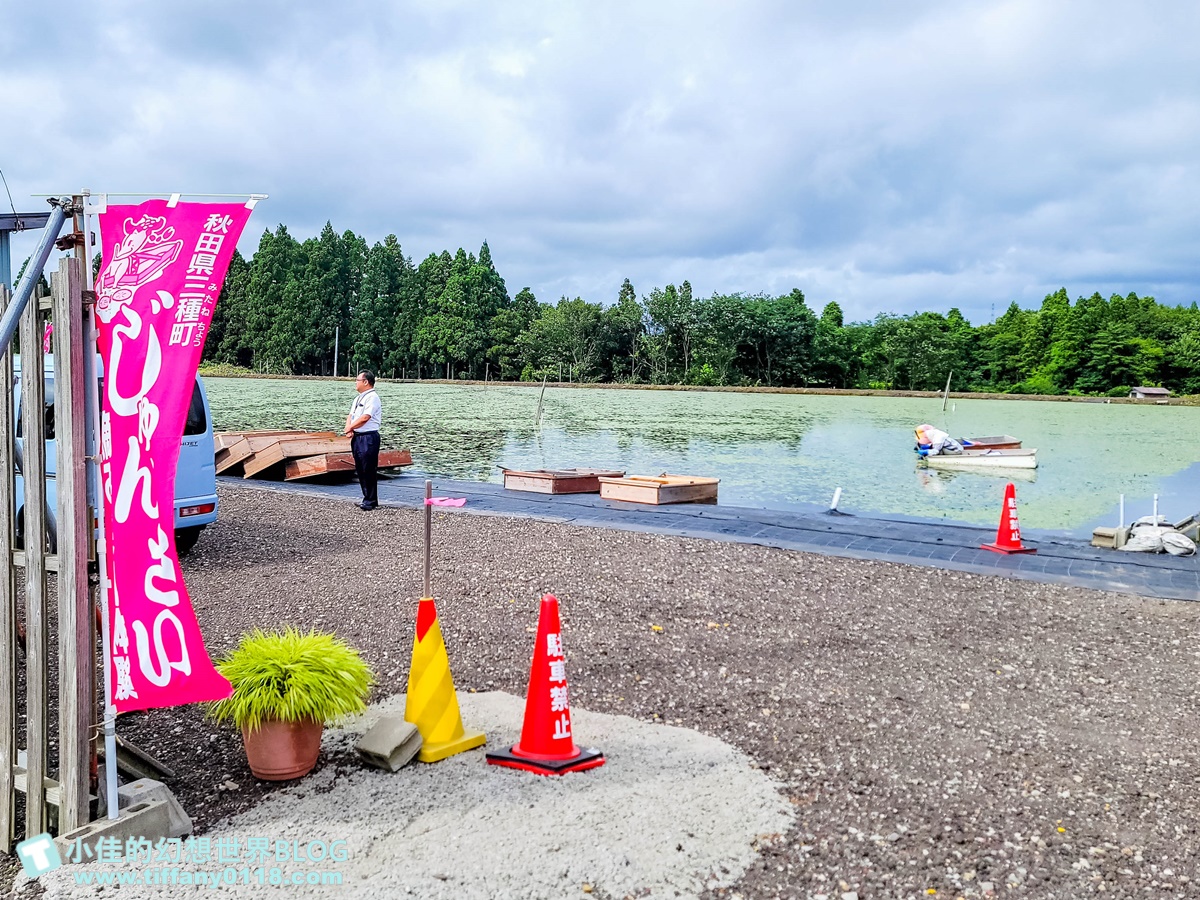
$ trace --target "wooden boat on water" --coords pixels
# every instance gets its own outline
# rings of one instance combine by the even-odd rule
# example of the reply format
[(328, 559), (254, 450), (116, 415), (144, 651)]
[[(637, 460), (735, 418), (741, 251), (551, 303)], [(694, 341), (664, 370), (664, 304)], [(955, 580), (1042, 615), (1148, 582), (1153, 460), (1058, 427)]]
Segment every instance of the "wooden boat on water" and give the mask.
[(1020, 469), (1037, 469), (1036, 449), (966, 449), (957, 453), (944, 453), (920, 457), (926, 466), (937, 469), (960, 470)]
[(719, 479), (693, 476), (664, 474), (659, 476), (600, 477), (600, 497), (605, 499), (658, 505), (662, 504), (695, 502), (717, 503)]
[(1022, 444), (1021, 440), (1010, 435), (995, 435), (975, 438), (964, 438), (960, 441), (965, 448), (974, 450), (1011, 449), (1021, 449)]
[(934, 445), (945, 443), (952, 447), (959, 443), (963, 448), (977, 450), (1021, 449), (1022, 444), (1021, 440), (1011, 435), (1006, 434), (977, 437), (965, 437), (954, 440), (944, 431), (926, 423), (915, 427), (914, 433), (919, 449), (927, 449)]
[(521, 471), (500, 467), (503, 475), (505, 489), (510, 490), (553, 494), (596, 493), (600, 492), (600, 476), (620, 478), (625, 475), (625, 471), (603, 470), (575, 468), (562, 470), (543, 470)]

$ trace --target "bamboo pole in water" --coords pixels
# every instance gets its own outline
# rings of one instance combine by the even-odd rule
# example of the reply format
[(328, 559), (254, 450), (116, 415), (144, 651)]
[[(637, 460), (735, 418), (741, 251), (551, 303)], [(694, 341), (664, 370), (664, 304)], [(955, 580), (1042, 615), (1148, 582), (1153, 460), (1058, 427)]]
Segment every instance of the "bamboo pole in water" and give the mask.
[(540, 427), (543, 407), (543, 399), (546, 387), (547, 376), (544, 376), (543, 383), (540, 393), (535, 413), (535, 425)]

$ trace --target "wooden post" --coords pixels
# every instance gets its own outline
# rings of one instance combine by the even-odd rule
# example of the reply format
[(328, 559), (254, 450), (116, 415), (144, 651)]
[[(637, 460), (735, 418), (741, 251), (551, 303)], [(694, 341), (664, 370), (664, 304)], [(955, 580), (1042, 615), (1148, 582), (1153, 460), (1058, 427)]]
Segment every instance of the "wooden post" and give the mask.
[[(0, 473), (0, 539), (4, 545), (3, 570), (0, 574), (0, 851), (11, 854), (13, 847), (15, 807), (16, 723), (16, 667), (18, 663), (16, 628), (16, 590), (13, 551), (15, 544), (15, 532), (12, 512), (14, 487), (13, 403), (12, 356), (10, 348), (0, 355), (0, 464), (4, 468)], [(6, 308), (11, 298), (7, 288), (0, 284), (0, 311)]]
[(30, 837), (46, 830), (45, 780), (47, 773), (48, 736), (48, 638), (46, 608), (46, 554), (44, 404), (45, 393), (40, 302), (30, 302), (20, 320), (20, 342), (22, 351), (21, 392), (24, 499), (24, 546), (26, 569), (26, 680), (27, 724), (26, 728), (27, 778), (25, 834)]
[(89, 821), (89, 728), (93, 707), (93, 655), (90, 592), (87, 572), (90, 519), (88, 515), (86, 487), (86, 398), (83, 320), (83, 270), (79, 259), (63, 259), (52, 280), (54, 335), (56, 434), (57, 451), (56, 476), (58, 543), (59, 757), (60, 796), (58, 817), (59, 833), (73, 830)]

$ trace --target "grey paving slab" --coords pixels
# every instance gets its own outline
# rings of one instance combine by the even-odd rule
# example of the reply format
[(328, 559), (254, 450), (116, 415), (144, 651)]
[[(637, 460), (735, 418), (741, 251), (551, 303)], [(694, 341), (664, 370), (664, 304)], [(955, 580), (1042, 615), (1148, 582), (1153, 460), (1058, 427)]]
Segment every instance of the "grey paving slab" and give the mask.
[[(1177, 558), (1164, 554), (1125, 553), (1094, 548), (1086, 542), (1026, 529), (1024, 542), (1039, 549), (1037, 555), (1007, 555), (980, 549), (980, 545), (995, 540), (995, 529), (950, 522), (829, 513), (814, 505), (812, 512), (792, 512), (703, 504), (652, 506), (605, 500), (594, 494), (546, 495), (510, 491), (497, 484), (433, 478), (434, 496), (466, 497), (467, 504), (453, 513), (516, 516), (589, 527), (602, 527), (762, 545), (854, 559), (871, 559), (1077, 586), (1179, 600), (1200, 600), (1200, 557)], [(222, 483), (358, 503), (361, 496), (356, 482), (310, 483), (282, 483), (221, 477)], [(421, 508), (424, 497), (424, 476), (404, 475), (380, 478), (378, 499), (383, 506)]]

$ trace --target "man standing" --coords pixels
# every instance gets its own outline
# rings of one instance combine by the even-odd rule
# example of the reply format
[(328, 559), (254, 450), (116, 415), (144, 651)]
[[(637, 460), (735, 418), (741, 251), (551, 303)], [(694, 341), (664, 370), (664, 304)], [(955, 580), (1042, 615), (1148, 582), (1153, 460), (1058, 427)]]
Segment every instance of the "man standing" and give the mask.
[(374, 388), (376, 375), (371, 371), (364, 369), (357, 374), (356, 387), (357, 394), (347, 418), (345, 434), (351, 437), (351, 446), (356, 471), (363, 495), (363, 500), (359, 507), (364, 510), (374, 510), (377, 506), (377, 469), (380, 444), (381, 402)]

